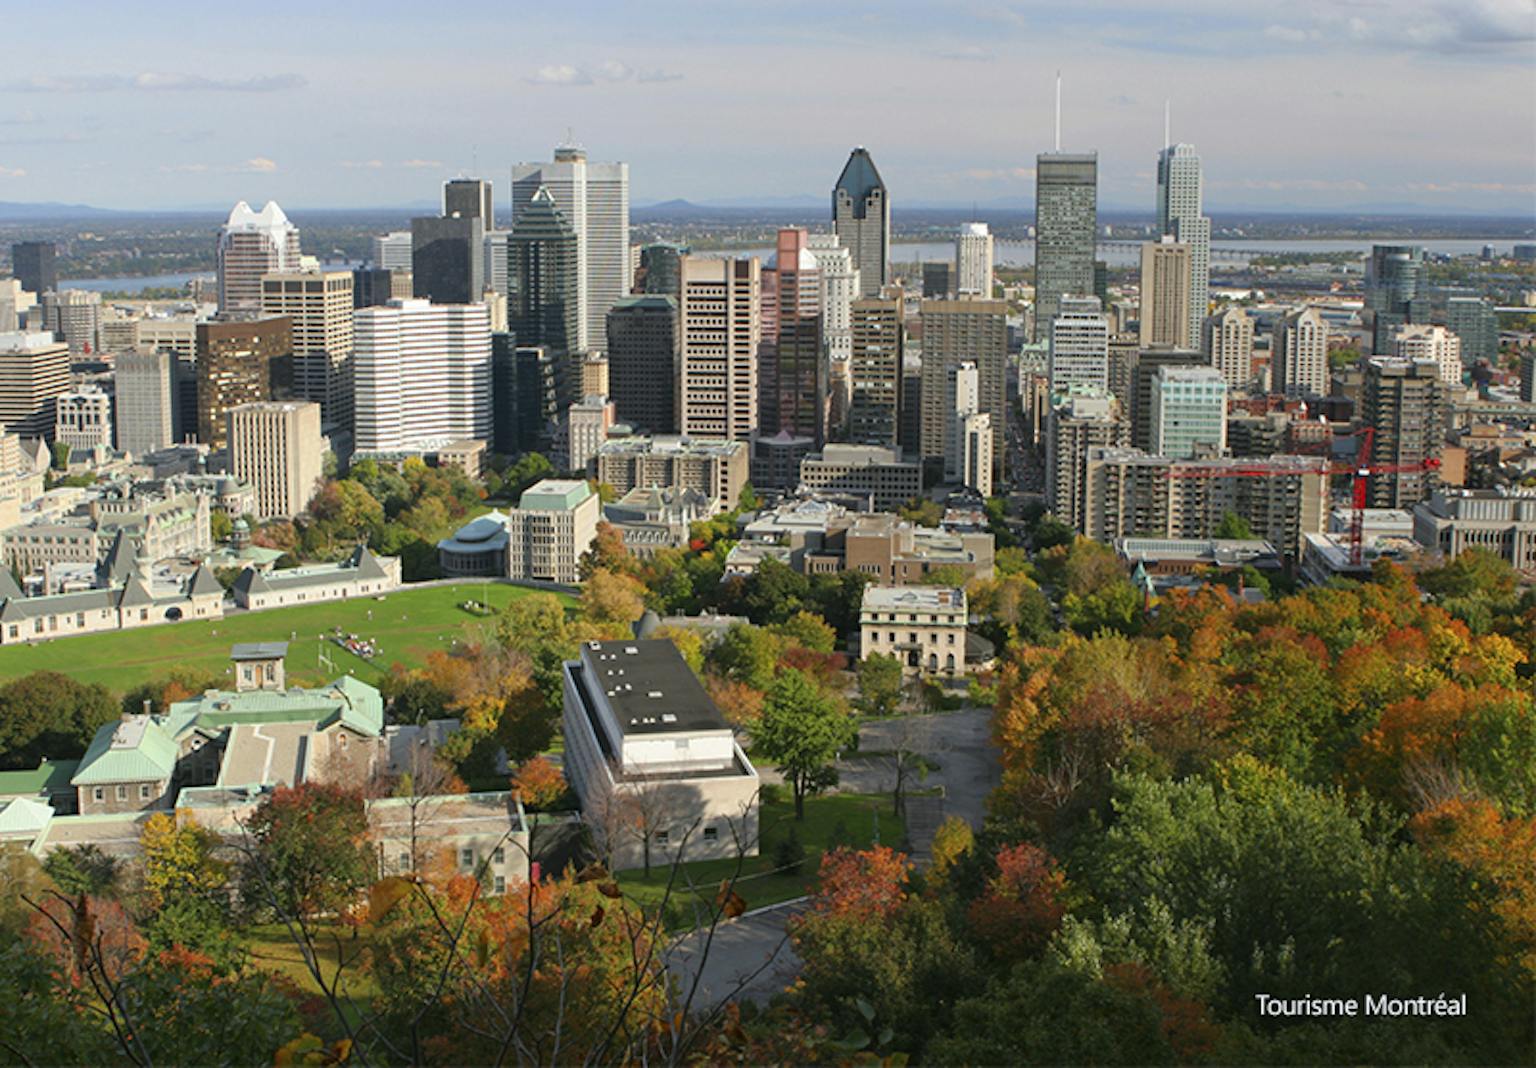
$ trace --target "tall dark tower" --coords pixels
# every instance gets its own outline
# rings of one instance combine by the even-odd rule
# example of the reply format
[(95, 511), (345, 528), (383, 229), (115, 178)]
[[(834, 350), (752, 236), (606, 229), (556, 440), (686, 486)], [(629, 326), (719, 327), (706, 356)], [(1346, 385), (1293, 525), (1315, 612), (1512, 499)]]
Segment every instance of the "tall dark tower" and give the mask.
[(29, 241), (12, 244), (12, 275), (21, 282), (22, 288), (39, 296), (43, 293), (58, 291), (57, 267), (55, 263), (56, 247), (53, 243)]
[(853, 150), (833, 190), (832, 199), (834, 229), (843, 247), (849, 250), (854, 266), (860, 271), (860, 296), (878, 296), (889, 280), (890, 242), (890, 216), (887, 190), (867, 150), (860, 146)]
[(519, 347), (544, 346), (565, 355), (577, 351), (579, 326), (578, 236), (546, 188), (540, 187), (516, 218), (508, 242), (508, 326)]

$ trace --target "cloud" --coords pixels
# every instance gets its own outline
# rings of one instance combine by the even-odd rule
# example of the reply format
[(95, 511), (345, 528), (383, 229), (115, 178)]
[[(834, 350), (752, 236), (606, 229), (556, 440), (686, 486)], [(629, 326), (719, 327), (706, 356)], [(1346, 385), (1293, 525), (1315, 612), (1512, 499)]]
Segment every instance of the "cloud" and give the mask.
[(1536, 39), (1536, 24), (1530, 0), (1394, 0), (1389, 6), (1334, 3), (1330, 0), (1304, 0), (1295, 6), (1290, 20), (1296, 25), (1270, 25), (1263, 30), (1267, 38), (1289, 44), (1316, 43), (1337, 46), (1368, 46), (1389, 51), (1462, 52), (1486, 53), (1527, 46)]
[(24, 177), (27, 173), (25, 169), (19, 168), (10, 168), (0, 164), (0, 177), (13, 178)]
[(180, 164), (162, 165), (159, 169), (164, 173), (190, 174), (213, 173), (273, 173), (279, 169), (277, 163), (265, 157), (255, 157), (238, 163), (217, 165), (204, 162), (196, 162)]
[(619, 60), (609, 59), (590, 69), (567, 64), (556, 64), (541, 66), (524, 81), (533, 85), (566, 86), (589, 86), (599, 82), (619, 83), (632, 81), (640, 83), (660, 83), (680, 80), (683, 75), (659, 69), (638, 70)]
[(416, 169), (434, 169), (443, 167), (442, 162), (437, 160), (417, 159), (413, 158), (405, 161), (400, 165), (404, 167)]
[(996, 54), (990, 50), (977, 46), (968, 46), (957, 49), (935, 51), (930, 53), (934, 58), (962, 62), (991, 62), (996, 59)]
[(278, 170), (278, 165), (270, 159), (263, 157), (255, 157), (248, 160), (237, 169), (249, 172), (262, 173), (271, 173)]
[(1275, 25), (1268, 25), (1263, 32), (1266, 38), (1287, 43), (1303, 43), (1311, 39), (1314, 35), (1305, 30), (1289, 26)]
[(375, 159), (364, 161), (343, 161), (341, 166), (350, 169), (381, 169), (385, 166), (381, 160)]
[(525, 79), (529, 84), (540, 85), (591, 85), (593, 80), (590, 74), (579, 68), (569, 65), (546, 65), (537, 69), (532, 76)]
[(308, 83), (302, 75), (287, 73), (246, 78), (217, 78), (181, 73), (142, 72), (134, 74), (69, 74), (36, 76), (0, 83), (0, 92), (75, 93), (130, 91), (159, 92), (275, 92), (302, 88)]
[(347, 169), (363, 169), (372, 170), (395, 169), (434, 169), (443, 167), (442, 162), (437, 160), (417, 159), (404, 160), (397, 163), (389, 163), (379, 159), (369, 159), (367, 160), (350, 160), (342, 161), (341, 166)]

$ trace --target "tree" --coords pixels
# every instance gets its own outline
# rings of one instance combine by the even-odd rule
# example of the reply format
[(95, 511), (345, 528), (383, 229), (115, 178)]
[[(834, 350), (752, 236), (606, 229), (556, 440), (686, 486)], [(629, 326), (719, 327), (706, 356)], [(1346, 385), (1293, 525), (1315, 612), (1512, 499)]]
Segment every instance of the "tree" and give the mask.
[(223, 542), (230, 537), (233, 531), (233, 521), (227, 512), (220, 510), (213, 510), (210, 515), (210, 534), (215, 542)]
[(1221, 519), (1213, 532), (1212, 537), (1219, 539), (1252, 540), (1254, 536), (1253, 530), (1247, 520), (1233, 511), (1229, 510), (1224, 512)]
[(160, 909), (173, 900), (185, 897), (207, 898), (222, 891), (229, 881), (230, 865), (216, 855), (222, 842), (217, 834), (194, 822), (181, 823), (171, 814), (157, 811), (146, 821), (140, 835), (140, 843), (143, 856), (143, 887), (147, 906), (152, 910)]
[(1030, 843), (1020, 843), (1000, 849), (996, 856), (997, 873), (989, 880), (985, 894), (973, 901), (967, 911), (967, 917), (976, 939), (995, 959), (1010, 963), (1024, 960), (1036, 953), (1054, 933), (1065, 911), (1062, 901), (1066, 886), (1065, 877), (1048, 852)]
[(780, 642), (770, 631), (748, 624), (738, 623), (731, 626), (707, 655), (707, 664), (715, 671), (728, 678), (764, 692), (773, 684), (780, 651)]
[(802, 609), (783, 621), (770, 628), (777, 635), (808, 650), (820, 653), (831, 653), (836, 646), (837, 634), (825, 621), (815, 614)]
[(582, 612), (586, 620), (599, 626), (626, 631), (645, 611), (645, 590), (639, 580), (630, 575), (600, 569), (593, 572), (585, 581), (582, 592)]
[(78, 846), (57, 849), (48, 854), (44, 864), (45, 872), (63, 892), (78, 896), (106, 897), (115, 894), (122, 876), (122, 865), (118, 858), (104, 852), (94, 844), (89, 843)]
[(511, 788), (527, 808), (538, 809), (546, 808), (558, 802), (567, 792), (568, 786), (560, 770), (544, 756), (539, 755), (524, 761), (519, 765), (511, 780)]
[(900, 660), (895, 656), (878, 653), (873, 653), (858, 662), (857, 675), (860, 700), (864, 711), (873, 716), (889, 716), (899, 708), (903, 682), (903, 670)]
[(634, 576), (638, 574), (639, 562), (625, 544), (621, 533), (616, 527), (604, 520), (598, 522), (594, 540), (579, 562), (579, 574), (584, 581), (588, 579), (598, 570)]
[(897, 512), (900, 517), (917, 525), (937, 528), (943, 519), (943, 507), (936, 501), (925, 498), (914, 498), (901, 505)]
[(99, 684), (82, 684), (58, 672), (39, 671), (14, 680), (0, 688), (0, 769), (33, 768), (45, 757), (58, 759), (81, 757), (99, 728), (119, 716), (118, 702), (107, 689)]
[(275, 910), (282, 916), (300, 916), (343, 909), (354, 902), (360, 890), (372, 881), (378, 867), (368, 840), (368, 823), (362, 793), (335, 784), (308, 782), (296, 787), (279, 787), (263, 799), (245, 825), (251, 841), (247, 859), (244, 891), (255, 907)]
[(763, 504), (762, 498), (755, 490), (751, 483), (747, 482), (743, 486), (738, 496), (737, 510), (741, 512), (752, 512), (761, 508)]
[(793, 788), (797, 821), (804, 819), (804, 797), (835, 783), (836, 773), (833, 765), (838, 753), (852, 742), (857, 732), (856, 725), (832, 697), (819, 690), (803, 672), (791, 669), (781, 673), (768, 691), (761, 719), (754, 733), (755, 749), (778, 766)]

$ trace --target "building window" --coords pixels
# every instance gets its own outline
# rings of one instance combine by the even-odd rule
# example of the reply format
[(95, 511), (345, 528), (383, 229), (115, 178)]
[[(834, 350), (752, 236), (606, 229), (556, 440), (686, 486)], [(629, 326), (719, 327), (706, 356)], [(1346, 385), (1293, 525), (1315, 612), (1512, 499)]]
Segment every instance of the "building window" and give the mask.
[(498, 846), (494, 851), (493, 856), (494, 863), (499, 865), (504, 863), (505, 859), (505, 851), (503, 847)]
[(664, 845), (668, 843), (669, 839), (669, 832), (666, 830), (657, 830), (654, 834), (654, 839), (657, 844)]
[(150, 786), (147, 784), (141, 784), (139, 788), (139, 796), (140, 800), (148, 800), (150, 797)]
[(102, 802), (104, 799), (104, 788), (99, 786), (93, 788), (92, 794), (94, 802)]
[(500, 895), (505, 893), (506, 889), (506, 881), (504, 876), (498, 875), (494, 877), (494, 893)]
[(460, 865), (462, 869), (472, 869), (474, 865), (475, 859), (473, 848), (463, 848), (460, 852)]
[(705, 841), (716, 841), (718, 838), (718, 829), (714, 826), (707, 826), (703, 828), (703, 837)]
[(126, 801), (128, 796), (127, 791), (127, 785), (120, 784), (116, 786), (115, 792), (116, 800), (119, 801)]

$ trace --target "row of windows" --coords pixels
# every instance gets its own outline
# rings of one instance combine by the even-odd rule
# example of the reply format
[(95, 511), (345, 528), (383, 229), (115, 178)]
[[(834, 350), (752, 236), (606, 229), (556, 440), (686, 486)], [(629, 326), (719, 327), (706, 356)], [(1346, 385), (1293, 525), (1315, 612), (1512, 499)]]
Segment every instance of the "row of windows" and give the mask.
[[(129, 797), (129, 786), (125, 784), (117, 784), (115, 788), (115, 800), (119, 802), (126, 802)], [(149, 783), (138, 784), (138, 799), (145, 802), (151, 798), (151, 787)], [(95, 786), (92, 791), (92, 801), (99, 803), (105, 801), (105, 786)]]
[[(921, 640), (917, 632), (908, 632), (907, 644), (919, 644)], [(873, 630), (870, 634), (871, 644), (878, 644), (880, 640), (880, 633)], [(952, 646), (956, 644), (956, 634), (949, 633), (945, 636), (947, 640), (945, 644)], [(887, 644), (895, 644), (897, 640), (897, 632), (888, 632)], [(926, 641), (930, 644), (939, 644), (939, 636), (935, 634), (929, 634)]]

